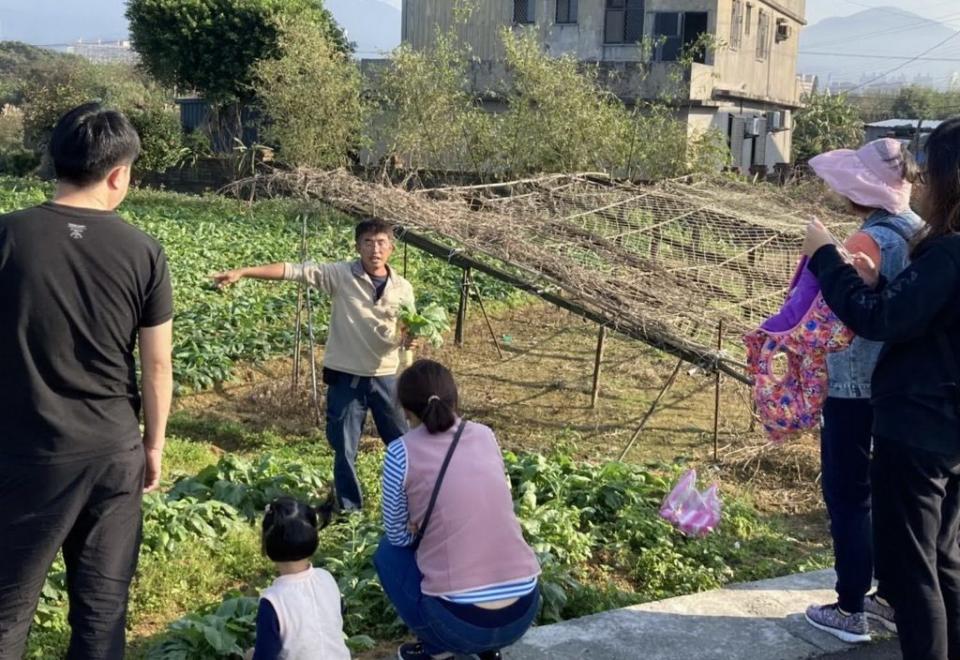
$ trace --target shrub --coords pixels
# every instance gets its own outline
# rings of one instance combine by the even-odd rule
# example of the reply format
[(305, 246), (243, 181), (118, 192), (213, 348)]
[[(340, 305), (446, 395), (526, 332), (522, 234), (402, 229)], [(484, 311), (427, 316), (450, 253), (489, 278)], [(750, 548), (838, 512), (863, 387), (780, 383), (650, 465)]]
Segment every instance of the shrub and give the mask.
[[(395, 51), (388, 73), (371, 84), (381, 92), (375, 142), (387, 144), (388, 156), (408, 167), (473, 172), (505, 179), (545, 172), (603, 171), (618, 175), (654, 179), (674, 177), (701, 171), (718, 171), (731, 160), (725, 137), (715, 131), (691, 135), (686, 122), (677, 116), (673, 101), (685, 67), (702, 49), (714, 47), (707, 39), (689, 46), (659, 99), (630, 109), (601, 84), (598, 67), (582, 64), (571, 56), (554, 57), (545, 52), (535, 31), (504, 28), (500, 36), (505, 54), (505, 75), (488, 90), (472, 90), (471, 50), (459, 37), (457, 26), (446, 32), (437, 33), (430, 48), (418, 52), (404, 46)], [(503, 103), (503, 111), (489, 113), (482, 108), (479, 91)]]
[(56, 123), (69, 110), (83, 103), (96, 99), (102, 99), (105, 91), (97, 79), (95, 66), (85, 61), (77, 59), (64, 62), (45, 63), (34, 68), (22, 85), (24, 100), (24, 145), (39, 154), (43, 154)]
[(40, 161), (36, 153), (24, 147), (24, 116), (22, 110), (10, 105), (6, 105), (0, 114), (0, 174), (19, 177), (27, 176), (39, 167)]
[(25, 103), (23, 107), (24, 145), (39, 157), (44, 156), (50, 136), (57, 122), (69, 110), (83, 103), (98, 100), (125, 113), (137, 129), (141, 137), (142, 151), (137, 168), (144, 171), (162, 171), (176, 164), (182, 156), (182, 138), (178, 118), (174, 109), (166, 103), (167, 93), (127, 65), (94, 65), (82, 60), (67, 60), (63, 62), (45, 63), (34, 67), (30, 78), (23, 83)]
[(599, 85), (596, 67), (581, 67), (575, 58), (568, 56), (554, 58), (545, 53), (536, 34), (531, 31), (516, 32), (506, 28), (501, 33), (509, 74), (505, 93), (506, 111), (497, 116), (497, 152), (506, 159), (499, 166), (509, 175), (519, 176), (539, 172), (570, 172), (590, 170), (612, 171), (621, 161), (620, 152), (630, 115), (620, 100)]
[(844, 148), (857, 148), (863, 139), (863, 124), (856, 107), (852, 105), (844, 94), (812, 93), (804, 98), (805, 106), (796, 113), (794, 120), (794, 134), (793, 145), (795, 162), (805, 162), (817, 155), (830, 150)]
[(136, 164), (137, 171), (162, 172), (179, 164), (186, 154), (180, 120), (176, 110), (158, 100), (137, 107), (127, 110), (126, 114), (141, 137), (142, 153)]
[(488, 161), (493, 155), (491, 139), (493, 135), (492, 117), (484, 112), (469, 90), (467, 85), (469, 52), (452, 33), (437, 35), (434, 46), (430, 50), (418, 51), (403, 45), (393, 53), (389, 69), (382, 78), (374, 83), (379, 109), (375, 122), (374, 141), (386, 145), (387, 156), (408, 168), (462, 171), (470, 169), (479, 172), (489, 169)]
[(255, 66), (255, 88), (257, 97), (267, 117), (266, 138), (278, 146), (280, 160), (292, 165), (320, 168), (329, 168), (346, 165), (348, 152), (359, 145), (366, 111), (361, 96), (361, 80), (357, 65), (329, 39), (318, 24), (286, 20), (281, 23), (280, 47), (283, 54), (280, 58), (263, 60)]

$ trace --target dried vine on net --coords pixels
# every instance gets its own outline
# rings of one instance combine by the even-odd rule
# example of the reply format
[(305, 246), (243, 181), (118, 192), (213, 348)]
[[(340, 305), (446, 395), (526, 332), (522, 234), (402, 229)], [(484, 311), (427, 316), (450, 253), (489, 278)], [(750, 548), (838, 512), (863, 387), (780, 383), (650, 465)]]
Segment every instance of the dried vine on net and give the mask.
[[(854, 229), (847, 219), (820, 203), (819, 189), (780, 189), (721, 177), (697, 178), (646, 185), (619, 182), (594, 174), (555, 175), (499, 184), (416, 189), (366, 181), (344, 171), (325, 172), (299, 170), (260, 177), (255, 183), (269, 194), (294, 195), (324, 203), (353, 216), (382, 218), (449, 250), (449, 256), (464, 255), (528, 285), (528, 290), (549, 294), (616, 330), (743, 379), (743, 348), (739, 338), (779, 309), (795, 267), (806, 221), (815, 214), (840, 238)], [(723, 321), (725, 351), (716, 352), (717, 326)]]

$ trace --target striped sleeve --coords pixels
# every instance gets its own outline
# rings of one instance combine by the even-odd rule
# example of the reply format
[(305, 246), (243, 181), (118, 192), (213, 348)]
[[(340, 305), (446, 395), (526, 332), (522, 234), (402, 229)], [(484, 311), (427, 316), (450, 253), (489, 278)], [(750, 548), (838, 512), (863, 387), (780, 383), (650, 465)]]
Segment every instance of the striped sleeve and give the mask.
[(388, 444), (383, 470), (382, 497), (383, 523), (388, 541), (393, 545), (404, 547), (412, 545), (414, 540), (409, 530), (409, 510), (405, 484), (407, 473), (407, 455), (405, 443), (402, 438)]

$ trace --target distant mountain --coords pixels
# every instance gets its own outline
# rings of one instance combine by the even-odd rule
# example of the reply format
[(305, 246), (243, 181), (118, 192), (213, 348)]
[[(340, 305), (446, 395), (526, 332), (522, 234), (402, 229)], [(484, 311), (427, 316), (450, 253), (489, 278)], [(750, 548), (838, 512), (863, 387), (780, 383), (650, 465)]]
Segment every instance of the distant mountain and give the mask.
[(348, 38), (356, 44), (357, 56), (363, 58), (375, 58), (381, 53), (389, 52), (401, 43), (401, 12), (399, 8), (399, 2), (382, 0), (325, 0), (325, 5), (333, 14), (338, 23), (347, 31)]
[[(859, 82), (881, 74), (908, 60), (859, 57), (854, 55), (912, 58), (951, 36), (955, 31), (942, 24), (895, 7), (883, 7), (865, 11), (846, 17), (829, 18), (803, 30), (800, 36), (800, 57), (797, 72), (818, 75), (823, 86), (830, 81)], [(953, 73), (960, 71), (960, 62), (915, 61), (883, 80), (913, 82), (919, 75), (935, 86), (945, 86)], [(960, 35), (924, 56), (928, 58), (960, 59)]]

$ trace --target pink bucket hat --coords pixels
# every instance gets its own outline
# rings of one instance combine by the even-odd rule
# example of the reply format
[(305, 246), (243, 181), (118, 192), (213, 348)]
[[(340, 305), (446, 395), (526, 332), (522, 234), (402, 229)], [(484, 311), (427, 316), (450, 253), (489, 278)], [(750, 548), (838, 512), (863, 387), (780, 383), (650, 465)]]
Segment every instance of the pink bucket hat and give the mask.
[(818, 176), (824, 180), (833, 191), (864, 207), (873, 208), (882, 208), (893, 214), (899, 214), (909, 209), (912, 185), (901, 177), (903, 161), (900, 142), (891, 138), (883, 138), (869, 143), (857, 150), (842, 149), (828, 152), (815, 157), (808, 162)]

